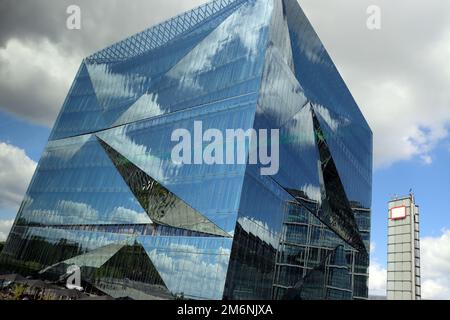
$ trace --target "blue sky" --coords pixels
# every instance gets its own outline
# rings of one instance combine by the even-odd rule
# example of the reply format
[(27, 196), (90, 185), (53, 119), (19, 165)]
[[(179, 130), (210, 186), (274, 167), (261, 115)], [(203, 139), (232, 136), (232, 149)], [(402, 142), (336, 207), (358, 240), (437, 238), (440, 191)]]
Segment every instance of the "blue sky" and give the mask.
[(450, 169), (449, 171), (450, 155), (448, 147), (450, 140), (443, 140), (432, 153), (433, 161), (431, 164), (426, 164), (420, 159), (415, 158), (408, 161), (404, 161), (396, 163), (386, 168), (379, 168), (374, 171), (373, 182), (372, 230), (372, 240), (377, 245), (373, 256), (381, 263), (386, 264), (387, 219), (387, 202), (392, 195), (407, 195), (411, 187), (416, 197), (416, 203), (420, 206), (421, 222), (421, 237), (436, 237), (441, 234), (443, 228), (450, 228), (450, 216), (447, 201), (449, 194)]
[[(446, 201), (449, 196), (450, 162), (450, 2), (446, 0), (414, 1), (410, 0), (347, 0), (343, 1), (323, 0), (298, 0), (328, 51), (362, 111), (374, 133), (374, 162), (372, 222), (372, 258), (370, 274), (371, 293), (384, 295), (386, 279), (387, 202), (393, 194), (404, 195), (412, 188), (421, 209), (421, 222), (423, 293), (426, 298), (450, 298), (450, 215)], [(0, 238), (5, 237), (45, 145), (53, 123), (68, 91), (82, 58), (116, 41), (204, 2), (206, 0), (134, 0), (132, 5), (123, 0), (77, 0), (82, 13), (82, 30), (70, 31), (65, 28), (67, 6), (72, 4), (72, 0), (0, 0), (10, 12), (0, 12)], [(367, 30), (367, 7), (377, 4), (381, 11), (381, 30)], [(116, 23), (124, 17), (133, 17), (125, 23)]]
[(25, 150), (27, 155), (37, 163), (47, 142), (51, 129), (45, 126), (31, 123), (33, 122), (25, 120), (6, 112), (0, 110), (0, 141), (13, 145)]

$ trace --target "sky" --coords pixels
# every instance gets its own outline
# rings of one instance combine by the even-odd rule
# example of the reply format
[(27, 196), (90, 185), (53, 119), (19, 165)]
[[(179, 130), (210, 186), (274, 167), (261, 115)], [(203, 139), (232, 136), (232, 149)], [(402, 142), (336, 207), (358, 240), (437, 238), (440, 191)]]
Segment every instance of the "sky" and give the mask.
[[(361, 109), (374, 133), (374, 160), (370, 287), (370, 294), (385, 295), (386, 277), (387, 201), (394, 195), (407, 194), (412, 188), (421, 211), (422, 296), (428, 299), (450, 299), (450, 214), (446, 201), (450, 188), (450, 135), (450, 2), (446, 0), (298, 0), (313, 25)], [(201, 4), (205, 0), (58, 0), (0, 0), (0, 241), (6, 238), (48, 138), (50, 131), (83, 57), (152, 25)], [(66, 29), (67, 7), (76, 3), (81, 9), (81, 30)], [(367, 26), (367, 7), (377, 5), (381, 11), (380, 29), (370, 30)]]

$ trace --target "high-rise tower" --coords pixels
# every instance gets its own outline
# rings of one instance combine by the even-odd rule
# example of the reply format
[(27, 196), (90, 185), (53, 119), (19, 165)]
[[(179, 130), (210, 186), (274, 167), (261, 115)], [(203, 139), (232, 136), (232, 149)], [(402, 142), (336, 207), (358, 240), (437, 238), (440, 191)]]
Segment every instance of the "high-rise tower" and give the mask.
[(389, 202), (388, 233), (388, 253), (387, 288), (387, 298), (390, 300), (420, 300), (421, 296), (420, 265), (420, 246), (419, 223), (419, 206), (415, 204), (415, 199), (413, 194), (402, 197), (397, 197)]

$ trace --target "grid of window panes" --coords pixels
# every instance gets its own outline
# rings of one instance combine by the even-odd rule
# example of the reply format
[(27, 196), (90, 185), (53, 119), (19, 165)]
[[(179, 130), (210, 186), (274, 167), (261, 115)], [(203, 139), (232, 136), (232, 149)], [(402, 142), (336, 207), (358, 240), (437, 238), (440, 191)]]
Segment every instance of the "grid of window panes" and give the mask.
[(404, 198), (389, 202), (389, 209), (402, 206), (406, 207), (406, 217), (402, 219), (389, 219), (388, 226), (388, 257), (387, 280), (387, 295), (388, 299), (399, 300), (405, 300), (420, 299), (420, 257), (419, 236), (418, 232), (419, 228), (419, 220), (418, 222), (419, 212), (418, 207), (414, 204), (412, 196), (409, 196)]

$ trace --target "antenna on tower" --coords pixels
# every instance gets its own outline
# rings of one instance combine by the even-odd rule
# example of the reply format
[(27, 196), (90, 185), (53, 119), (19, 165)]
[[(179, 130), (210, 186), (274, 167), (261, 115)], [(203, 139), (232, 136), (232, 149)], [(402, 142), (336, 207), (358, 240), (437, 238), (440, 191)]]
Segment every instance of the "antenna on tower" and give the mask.
[(413, 202), (415, 201), (415, 197), (413, 191), (412, 187), (411, 189), (410, 187), (409, 193), (411, 198)]

